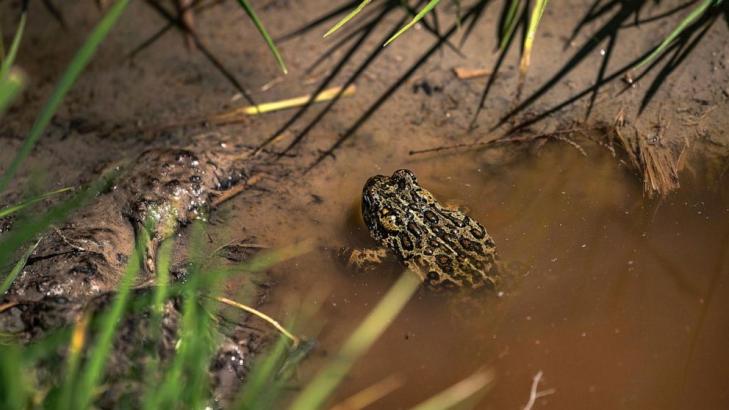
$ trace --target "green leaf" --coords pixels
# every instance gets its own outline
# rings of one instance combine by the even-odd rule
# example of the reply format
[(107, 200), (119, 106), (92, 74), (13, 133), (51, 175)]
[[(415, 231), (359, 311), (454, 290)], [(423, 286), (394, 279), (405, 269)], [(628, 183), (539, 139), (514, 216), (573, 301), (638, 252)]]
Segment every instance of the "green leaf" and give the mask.
[(295, 410), (305, 410), (322, 408), (325, 401), (344, 378), (354, 363), (379, 337), (404, 307), (421, 283), (416, 275), (409, 271), (406, 271), (347, 340), (339, 352), (323, 370), (318, 373), (315, 377), (295, 399), (290, 409)]
[(84, 409), (89, 408), (95, 397), (98, 385), (102, 378), (106, 365), (106, 360), (111, 350), (118, 324), (122, 317), (126, 307), (134, 281), (140, 269), (141, 262), (146, 252), (144, 246), (147, 242), (147, 235), (140, 235), (139, 242), (130, 257), (110, 309), (102, 317), (100, 330), (92, 349), (86, 365), (81, 373), (77, 391), (76, 404), (73, 408)]
[(341, 28), (344, 25), (362, 11), (365, 6), (371, 2), (371, 0), (363, 0), (355, 9), (342, 19), (336, 23), (333, 27), (328, 30), (324, 35), (325, 38)]
[(247, 0), (238, 0), (239, 3), (253, 22), (257, 29), (264, 39), (282, 71), (285, 74), (289, 73), (283, 59), (277, 47), (260, 20), (257, 16)]
[(654, 51), (638, 63), (635, 67), (636, 69), (643, 66), (651, 61), (667, 49), (680, 34), (689, 26), (694, 22), (712, 5), (716, 6), (720, 4), (723, 0), (704, 0), (701, 4), (691, 11), (678, 25), (656, 48)]
[(26, 12), (22, 12), (19, 23), (17, 28), (10, 48), (7, 55), (2, 61), (2, 65), (0, 65), (0, 82), (4, 81), (4, 80), (8, 75), (17, 55), (17, 53), (24, 31), (26, 23)]
[(28, 248), (5, 278), (0, 286), (0, 296), (4, 295), (10, 287), (17, 276), (22, 270), (25, 266), (29, 257), (36, 248), (40, 242), (40, 239), (36, 243)]
[(22, 163), (28, 156), (68, 92), (88, 63), (101, 42), (102, 42), (127, 6), (130, 0), (117, 0), (97, 25), (78, 51), (62, 76), (55, 89), (39, 114), (23, 144), (10, 165), (0, 179), (0, 192), (4, 191)]
[(500, 42), (499, 46), (499, 50), (503, 51), (511, 38), (512, 37), (518, 22), (517, 16), (517, 12), (521, 3), (521, 0), (512, 0), (507, 11), (504, 21), (504, 25), (502, 29)]
[(0, 210), (0, 218), (6, 217), (27, 207), (28, 206), (38, 202), (55, 195), (71, 190), (73, 188), (66, 187), (34, 197), (19, 203), (7, 207)]
[(0, 116), (4, 113), (7, 107), (15, 98), (25, 85), (25, 77), (19, 69), (12, 69), (7, 77), (0, 81)]
[(530, 17), (527, 32), (524, 40), (523, 53), (520, 63), (520, 76), (524, 77), (530, 64), (530, 58), (533, 45), (536, 34), (537, 28), (540, 22), (547, 4), (549, 0), (536, 0), (532, 13)]
[(403, 27), (389, 39), (385, 43), (383, 46), (387, 46), (389, 44), (414, 25), (418, 22), (439, 3), (440, 0), (430, 0), (428, 4), (420, 10), (412, 20), (407, 24)]

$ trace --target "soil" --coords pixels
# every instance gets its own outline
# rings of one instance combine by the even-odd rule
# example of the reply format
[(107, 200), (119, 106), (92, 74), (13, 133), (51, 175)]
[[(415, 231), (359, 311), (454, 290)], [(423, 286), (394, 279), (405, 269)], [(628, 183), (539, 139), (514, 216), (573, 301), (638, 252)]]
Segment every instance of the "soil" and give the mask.
[[(217, 2), (194, 15), (198, 37), (258, 103), (312, 93), (333, 72), (332, 86), (344, 84), (372, 54), (376, 56), (356, 79), (357, 91), (324, 111), (325, 104), (313, 105), (265, 148), (282, 152), (301, 136), (256, 185), (220, 205), (211, 215), (209, 236), (215, 245), (250, 243), (274, 248), (312, 239), (323, 247), (372, 245), (359, 216), (360, 189), (367, 177), (409, 167), (438, 198), (466, 207), (493, 235), (502, 258), (528, 266), (520, 286), (500, 297), (489, 297), (473, 312), (443, 296), (421, 291), (351, 374), (334, 399), (339, 401), (395, 373), (405, 378), (405, 385), (376, 404), (382, 408), (404, 408), (422, 401), (484, 366), (494, 368), (496, 380), (477, 408), (521, 407), (527, 402), (533, 376), (543, 371), (542, 389), (556, 391), (537, 402), (547, 408), (642, 408), (727, 407), (729, 397), (722, 383), (728, 376), (726, 293), (729, 197), (726, 187), (729, 97), (728, 12), (719, 13), (697, 45), (670, 71), (665, 59), (641, 78), (641, 69), (623, 73), (619, 70), (657, 44), (689, 10), (651, 21), (682, 2), (625, 2), (602, 8), (607, 11), (575, 30), (594, 2), (566, 1), (549, 4), (539, 29), (531, 64), (519, 97), (519, 48), (514, 44), (506, 55), (475, 125), (471, 126), (482, 91), (490, 77), (459, 80), (453, 68), (492, 68), (498, 61), (496, 34), (502, 5), (489, 2), (467, 38), (468, 20), (449, 38), (461, 51), (440, 47), (415, 68), (437, 40), (421, 25), (383, 49), (379, 47), (406, 15), (401, 9), (390, 9), (345, 62), (354, 38), (308, 71), (309, 66), (366, 19), (363, 15), (331, 38), (320, 39), (336, 17), (299, 34), (286, 36), (338, 7), (319, 0), (281, 0), (253, 5), (281, 48), (290, 73), (282, 76), (263, 41), (236, 2)], [(167, 23), (146, 2), (132, 2), (66, 99), (3, 202), (17, 200), (29, 182), (52, 189), (89, 182), (111, 163), (136, 158), (145, 151), (184, 148), (208, 136), (204, 154), (222, 141), (248, 151), (274, 136), (297, 110), (247, 117), (238, 124), (216, 125), (199, 119), (246, 104), (245, 99), (199, 49), (186, 47), (186, 37), (174, 28), (130, 59), (128, 54)], [(260, 307), (284, 322), (299, 313), (312, 316), (298, 332), (320, 343), (298, 374), (303, 384), (332, 355), (395, 279), (399, 266), (389, 266), (363, 276), (342, 271), (321, 249), (272, 269), (271, 291)], [(38, 2), (31, 2), (28, 27), (17, 61), (31, 82), (0, 123), (0, 164), (8, 164), (64, 68), (101, 14), (91, 1), (62, 5), (65, 28)], [(19, 2), (3, 2), (0, 22), (7, 45), (15, 27)], [(410, 151), (515, 138), (520, 142), (467, 147), (415, 154)], [(555, 111), (558, 106), (617, 72), (614, 79), (600, 88), (590, 109), (591, 92)], [(439, 21), (444, 33), (455, 23), (453, 5), (440, 5)], [(531, 104), (502, 121), (522, 101)], [(368, 5), (376, 15), (386, 3)], [(235, 297), (235, 284), (226, 289)]]

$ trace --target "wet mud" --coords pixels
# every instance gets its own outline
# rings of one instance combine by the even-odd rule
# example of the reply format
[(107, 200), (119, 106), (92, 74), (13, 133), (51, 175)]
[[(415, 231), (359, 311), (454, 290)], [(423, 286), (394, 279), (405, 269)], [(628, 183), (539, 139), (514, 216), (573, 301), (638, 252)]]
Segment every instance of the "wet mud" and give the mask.
[[(260, 14), (281, 47), (291, 74), (282, 77), (268, 51), (235, 2), (224, 2), (195, 13), (195, 24), (201, 40), (258, 103), (312, 93), (327, 80), (329, 86), (356, 81), (357, 93), (334, 104), (273, 113), (228, 125), (205, 124), (198, 119), (245, 104), (240, 92), (202, 53), (185, 47), (185, 36), (172, 29), (147, 48), (137, 48), (168, 22), (143, 2), (134, 2), (65, 101), (7, 197), (10, 204), (38, 170), (47, 170), (49, 189), (85, 184), (110, 166), (127, 163), (117, 185), (44, 238), (6, 300), (18, 305), (0, 314), (0, 324), (30, 340), (73, 320), (87, 306), (102, 306), (112, 296), (140, 225), (149, 216), (174, 215), (178, 226), (201, 216), (208, 218), (211, 247), (244, 244), (229, 257), (240, 261), (251, 248), (274, 248), (312, 239), (324, 249), (373, 247), (360, 215), (361, 187), (369, 177), (408, 167), (442, 203), (455, 204), (483, 224), (496, 241), (501, 259), (524, 267), (521, 280), (503, 294), (464, 301), (421, 290), (344, 382), (333, 401), (339, 401), (396, 373), (406, 383), (373, 407), (408, 408), (485, 366), (494, 370), (495, 382), (476, 408), (520, 408), (526, 404), (534, 375), (543, 372), (540, 389), (554, 392), (538, 400), (539, 408), (722, 408), (729, 402), (723, 382), (729, 375), (729, 357), (724, 346), (727, 338), (727, 165), (729, 117), (727, 26), (719, 12), (697, 45), (679, 49), (646, 74), (619, 71), (655, 44), (685, 15), (680, 12), (656, 19), (679, 6), (673, 2), (623, 2), (592, 10), (593, 1), (567, 1), (546, 9), (525, 83), (517, 96), (519, 54), (514, 46), (503, 58), (497, 53), (499, 10), (491, 1), (469, 32), (470, 19), (447, 40), (453, 45), (431, 49), (438, 39), (423, 25), (384, 49), (380, 44), (407, 14), (382, 1), (370, 15), (383, 18), (367, 32), (366, 18), (344, 29), (338, 38), (320, 40), (338, 15), (324, 16), (340, 6), (314, 0), (304, 2), (274, 1), (261, 6)], [(319, 343), (299, 372), (300, 385), (316, 374), (393, 282), (403, 267), (390, 262), (364, 273), (345, 270), (323, 249), (274, 268), (264, 296), (243, 281), (230, 281), (225, 292), (253, 294), (263, 310), (283, 322), (301, 320), (297, 333)], [(73, 29), (62, 29), (38, 2), (31, 2), (32, 19), (19, 62), (33, 82), (0, 123), (0, 165), (10, 160), (62, 70), (100, 15), (91, 4), (64, 4), (63, 15)], [(247, 367), (223, 367), (225, 357), (249, 358), (263, 344), (261, 334), (242, 329), (240, 334), (228, 333), (212, 368), (221, 384), (244, 378)], [(262, 169), (274, 175), (271, 182), (217, 205), (220, 191), (253, 177)], [(132, 343), (117, 343), (113, 357), (116, 380), (122, 381), (138, 364)], [(160, 356), (168, 355), (179, 307), (168, 304)], [(120, 340), (145, 338), (145, 317), (142, 313), (126, 322)], [(264, 140), (277, 155), (272, 171), (264, 158), (242, 159)], [(455, 69), (476, 68), (491, 72), (498, 65), (500, 74), (463, 80), (454, 75)], [(3, 37), (10, 38), (17, 4), (4, 2)], [(439, 18), (443, 33), (455, 24), (455, 10), (445, 7)], [(135, 389), (119, 389), (101, 401), (111, 406)], [(157, 225), (148, 261), (160, 240), (172, 233)], [(152, 270), (145, 270), (137, 286), (149, 286)], [(491, 89), (481, 108), (479, 102), (487, 85)], [(188, 233), (180, 228), (179, 239), (184, 243)]]
[[(251, 149), (231, 142), (229, 137), (216, 133), (206, 133), (192, 138), (192, 143), (185, 147), (148, 149), (129, 161), (109, 165), (118, 175), (112, 177), (109, 187), (66, 221), (43, 236), (20, 273), (0, 302), (0, 332), (17, 340), (36, 341), (65, 327), (78, 323), (84, 314), (103, 311), (112, 299), (143, 231), (149, 239), (142, 260), (142, 268), (134, 282), (135, 299), (147, 299), (147, 306), (154, 289), (158, 246), (164, 240), (178, 233), (179, 228), (198, 220), (206, 220), (213, 206), (221, 201), (233, 188), (243, 188), (254, 173), (268, 172), (270, 178), (272, 167), (255, 166), (267, 162), (262, 156), (250, 157)], [(143, 386), (133, 375), (144, 374), (146, 346), (152, 335), (150, 307), (125, 316), (108, 363), (108, 376), (113, 384), (99, 400), (99, 406), (111, 408), (122, 402), (137, 399)], [(250, 367), (252, 354), (263, 340), (258, 333), (245, 328), (242, 322), (224, 334), (211, 368), (216, 386), (221, 387), (217, 399), (228, 398), (236, 390), (227, 379), (242, 380)], [(181, 307), (173, 300), (165, 306), (161, 321), (163, 325), (160, 340), (156, 349), (163, 360), (174, 354)], [(181, 280), (185, 279), (185, 261), (181, 260), (171, 275)]]

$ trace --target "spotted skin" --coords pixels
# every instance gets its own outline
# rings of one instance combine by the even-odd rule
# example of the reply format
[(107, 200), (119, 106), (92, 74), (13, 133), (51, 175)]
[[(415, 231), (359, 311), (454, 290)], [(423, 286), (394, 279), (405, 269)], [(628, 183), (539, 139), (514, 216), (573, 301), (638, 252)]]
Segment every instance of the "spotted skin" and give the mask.
[(462, 212), (444, 207), (435, 199), (431, 193), (419, 185), (415, 176), (411, 171), (403, 169), (397, 171), (390, 177), (380, 175), (372, 177), (367, 181), (363, 189), (362, 206), (363, 218), (373, 239), (393, 253), (409, 269), (419, 275), (426, 285), (432, 288), (496, 288), (499, 284), (495, 243), (482, 225)]

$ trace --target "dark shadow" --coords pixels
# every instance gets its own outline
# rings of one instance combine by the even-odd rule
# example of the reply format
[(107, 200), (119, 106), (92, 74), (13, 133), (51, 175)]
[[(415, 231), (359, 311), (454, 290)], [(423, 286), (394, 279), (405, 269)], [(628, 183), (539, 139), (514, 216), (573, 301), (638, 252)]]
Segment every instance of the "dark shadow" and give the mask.
[[(484, 12), (488, 4), (490, 4), (490, 1), (479, 1), (476, 5), (472, 6), (479, 8), (475, 12), (474, 16), (465, 27), (464, 31), (459, 42), (459, 48), (462, 48), (465, 43), (472, 33), (478, 22), (485, 13)], [(461, 16), (461, 21), (463, 22), (465, 16)]]
[[(356, 7), (361, 2), (358, 0), (354, 0), (331, 11), (327, 12), (321, 16), (316, 18), (300, 27), (275, 39), (275, 43), (282, 43), (298, 36), (300, 36), (316, 28), (320, 25), (334, 18), (350, 11)], [(362, 12), (365, 13), (366, 9)]]
[[(344, 90), (355, 82), (370, 65), (384, 50), (380, 45), (397, 32), (404, 23), (417, 13), (417, 8), (424, 4), (424, 0), (420, 1), (414, 8), (397, 1), (393, 0), (385, 3), (380, 7), (378, 15), (373, 15), (366, 23), (346, 35), (329, 48), (308, 67), (305, 72), (309, 73), (337, 50), (345, 45), (354, 38), (359, 36), (357, 41), (353, 44), (311, 95), (317, 95), (329, 86), (333, 80), (342, 70), (381, 21), (391, 12), (399, 6), (404, 7), (409, 15), (402, 18), (378, 44), (345, 82), (341, 86), (341, 91), (337, 94), (324, 107), (302, 130), (297, 133), (290, 144), (281, 152), (280, 156), (286, 155), (292, 149), (301, 142), (314, 126), (318, 124), (321, 120), (339, 100)], [(314, 102), (310, 100), (300, 108), (280, 127), (270, 136), (260, 144), (253, 153), (257, 153), (271, 143), (303, 116), (310, 109)], [(441, 42), (453, 50), (459, 57), (464, 55), (447, 39), (443, 37), (435, 27), (424, 19), (420, 21), (424, 28)], [(316, 24), (305, 24), (306, 31), (314, 29)], [(327, 19), (317, 18), (314, 23), (320, 24)], [(294, 33), (303, 34), (302, 29), (296, 29)], [(375, 8), (371, 10), (379, 10)]]
[[(626, 26), (625, 22), (632, 16), (637, 16), (645, 2), (639, 1), (620, 1), (614, 0), (603, 4), (599, 0), (592, 4), (591, 9), (573, 31), (573, 38), (585, 24), (603, 15), (618, 4), (620, 8), (607, 23), (603, 25), (591, 39), (577, 51), (555, 75), (526, 99), (504, 116), (491, 130), (492, 131), (509, 122), (514, 116), (523, 111), (557, 84), (586, 58), (606, 38), (610, 39), (605, 58), (599, 70), (596, 84), (539, 115), (511, 128), (509, 132), (528, 126), (550, 114), (583, 97), (586, 91), (592, 94), (587, 113), (589, 115), (599, 90), (603, 85), (625, 73), (638, 64), (654, 50), (648, 52), (628, 65), (606, 77), (605, 73), (610, 55), (615, 46), (617, 33), (620, 28)], [(689, 38), (706, 26), (710, 26), (721, 11), (726, 14), (729, 2), (722, 5), (713, 5), (695, 22), (685, 30), (673, 44), (652, 62), (640, 76), (640, 79), (657, 66), (659, 61), (664, 59), (669, 51), (679, 45), (688, 44)], [(693, 41), (684, 53), (676, 54), (676, 59), (665, 67), (651, 85), (641, 104), (640, 113), (646, 107), (661, 85), (666, 79), (697, 45), (699, 41)], [(672, 9), (668, 15), (675, 14), (678, 10)], [(653, 17), (642, 21), (656, 21)]]
[[(594, 51), (602, 41), (613, 35), (618, 28), (635, 13), (641, 8), (644, 2), (640, 1), (631, 1), (627, 0), (621, 2), (621, 7), (591, 38), (577, 51), (557, 73), (543, 85), (503, 117), (499, 121), (496, 125), (491, 128), (492, 131), (507, 123), (516, 115), (527, 108), (556, 85)], [(615, 3), (615, 0), (599, 9), (597, 12), (602, 12), (602, 10)], [(599, 87), (606, 83), (606, 81), (595, 84)], [(641, 60), (637, 60), (634, 65)], [(587, 18), (583, 20), (591, 20)]]
[[(605, 53), (597, 73), (596, 84), (604, 84), (604, 77), (617, 41), (618, 31), (615, 31), (609, 38), (607, 47), (605, 49)], [(599, 88), (595, 88), (595, 90), (591, 93), (589, 102), (586, 110), (584, 119), (587, 120), (591, 113), (599, 91)]]
[(224, 64), (203, 44), (196, 32), (186, 25), (182, 20), (175, 17), (163, 7), (159, 5), (156, 1), (150, 0), (146, 0), (146, 4), (148, 5), (160, 15), (179, 29), (190, 36), (196, 47), (221, 74), (232, 84), (251, 105), (255, 105), (255, 101), (230, 70), (226, 68)]
[[(476, 111), (472, 120), (469, 125), (469, 131), (476, 129), (476, 123), (484, 106), (484, 104), (491, 88), (494, 84), (505, 58), (512, 46), (515, 37), (513, 34), (508, 40), (496, 61), (489, 77), (480, 96)], [(502, 12), (502, 22), (499, 26), (504, 26), (509, 3), (505, 2), (503, 11)], [(499, 32), (504, 31), (501, 28)]]
[(64, 16), (54, 3), (50, 0), (43, 0), (42, 2), (47, 10), (52, 16), (60, 25), (63, 29), (67, 29), (67, 25)]
[[(160, 39), (163, 35), (176, 26), (176, 23), (168, 21), (154, 33), (142, 42), (130, 52), (127, 54), (126, 59), (130, 60), (136, 57), (136, 55), (143, 51)], [(221, 3), (221, 0), (217, 0), (209, 3), (201, 4), (201, 0), (194, 0), (191, 4), (179, 10), (178, 13), (181, 14), (191, 9), (195, 12), (199, 12), (213, 7)], [(178, 17), (174, 20), (180, 20)]]
[(331, 45), (312, 62), (303, 72), (307, 75), (311, 74), (317, 67), (338, 50), (345, 46), (350, 41), (360, 35), (372, 25), (373, 21), (367, 19), (364, 23), (348, 32), (343, 34), (336, 42)]
[[(428, 23), (426, 18), (424, 18), (419, 22), (426, 30), (435, 36), (439, 40), (443, 39), (441, 35), (437, 16), (436, 9), (434, 9), (429, 13), (433, 15), (433, 24)], [(445, 40), (444, 44), (461, 58), (466, 58), (457, 46), (453, 45), (450, 41)], [(414, 17), (418, 11), (414, 8), (407, 5), (408, 4), (404, 2), (400, 5), (405, 8), (410, 15)]]
[(693, 5), (695, 5), (695, 1), (689, 0), (683, 4), (678, 6), (663, 13), (641, 20), (637, 18), (638, 14), (636, 12), (636, 20), (629, 24), (621, 26), (620, 28), (626, 28), (639, 26), (645, 24), (663, 19), (671, 16)]
[[(379, 46), (398, 31), (410, 16), (406, 16), (394, 24), (391, 29), (378, 43), (361, 64), (357, 67), (353, 73), (341, 87), (344, 89), (356, 81), (386, 48)], [(341, 93), (339, 93), (331, 100), (325, 106), (294, 138), (290, 144), (282, 151), (282, 155), (287, 153), (305, 138), (305, 137), (323, 118), (339, 100)], [(418, 3), (421, 4), (425, 1), (423, 0)]]
[[(355, 53), (359, 50), (361, 46), (381, 21), (385, 15), (391, 11), (396, 6), (394, 0), (387, 3), (386, 7), (366, 25), (364, 30), (360, 35), (356, 42), (351, 46), (334, 67), (332, 71), (319, 85), (312, 95), (316, 95), (328, 87), (332, 81), (347, 64)], [(310, 100), (298, 110), (280, 127), (254, 150), (255, 155), (272, 142), (306, 113), (313, 104), (313, 99)], [(332, 105), (341, 97), (342, 91), (352, 84), (359, 74), (360, 70), (356, 71), (345, 84), (341, 85), (341, 90), (325, 107), (316, 118), (319, 119), (328, 112)], [(281, 154), (286, 153), (303, 139), (306, 134), (300, 132)], [(308, 131), (314, 125), (310, 125), (304, 129)], [(383, 48), (378, 46), (376, 51), (380, 52)]]
[(601, 18), (604, 14), (608, 13), (611, 9), (619, 4), (620, 0), (612, 0), (601, 6), (603, 2), (602, 0), (595, 0), (583, 17), (577, 24), (566, 41), (563, 49), (566, 51), (579, 34), (588, 24), (597, 19)]
[(505, 135), (508, 135), (527, 128), (532, 125), (570, 105), (600, 88), (609, 82), (621, 77), (627, 73), (637, 64), (649, 55), (651, 52), (650, 50), (618, 69), (609, 75), (604, 77), (601, 82), (589, 87), (578, 93), (557, 104), (551, 108), (533, 117), (523, 121), (508, 129)]
[[(639, 114), (643, 112), (657, 92), (660, 87), (668, 78), (673, 72), (686, 58), (695, 48), (711, 27), (716, 19), (718, 18), (718, 14), (712, 13), (707, 13), (683, 33), (678, 41), (678, 46), (674, 56), (661, 70), (653, 81), (643, 97), (639, 110)], [(690, 41), (691, 36), (700, 29), (698, 34)]]
[[(460, 24), (453, 24), (433, 46), (432, 46), (401, 76), (372, 104), (368, 108), (335, 142), (332, 146), (322, 152), (316, 160), (309, 166), (305, 172), (307, 172), (318, 165), (326, 158), (333, 155), (334, 151), (340, 147), (343, 143), (353, 136), (356, 131), (397, 91), (435, 52), (441, 48), (444, 44), (455, 32)], [(482, 0), (476, 5), (471, 7), (463, 16), (463, 21), (476, 17), (477, 11), (482, 10), (481, 4), (490, 0)], [(374, 58), (377, 53), (373, 53), (370, 57)], [(395, 26), (394, 30), (399, 29), (399, 26)], [(362, 66), (358, 73), (364, 70)], [(388, 38), (392, 34), (388, 34)]]

